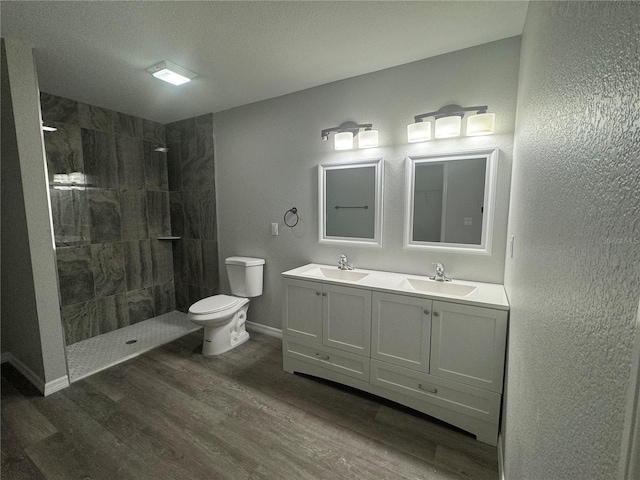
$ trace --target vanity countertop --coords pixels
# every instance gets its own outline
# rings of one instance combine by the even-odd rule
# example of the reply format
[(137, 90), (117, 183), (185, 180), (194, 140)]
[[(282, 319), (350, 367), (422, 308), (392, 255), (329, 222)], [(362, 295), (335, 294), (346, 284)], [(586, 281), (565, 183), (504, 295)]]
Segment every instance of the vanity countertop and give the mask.
[(430, 279), (426, 276), (361, 269), (341, 271), (334, 265), (325, 265), (312, 263), (282, 273), (283, 277), (360, 288), (389, 293), (395, 293), (462, 304), (493, 308), (501, 310), (509, 310), (509, 306), (503, 285), (499, 284), (466, 281), (455, 279), (451, 282), (438, 282)]

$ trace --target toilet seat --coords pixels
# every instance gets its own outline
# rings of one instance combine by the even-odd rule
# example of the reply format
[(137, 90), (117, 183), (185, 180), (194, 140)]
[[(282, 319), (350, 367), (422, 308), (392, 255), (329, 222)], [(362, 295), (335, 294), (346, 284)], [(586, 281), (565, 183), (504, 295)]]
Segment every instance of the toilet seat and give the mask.
[(202, 299), (192, 305), (189, 309), (189, 314), (200, 315), (205, 315), (219, 312), (231, 309), (239, 304), (242, 299), (236, 297), (225, 295), (216, 295)]

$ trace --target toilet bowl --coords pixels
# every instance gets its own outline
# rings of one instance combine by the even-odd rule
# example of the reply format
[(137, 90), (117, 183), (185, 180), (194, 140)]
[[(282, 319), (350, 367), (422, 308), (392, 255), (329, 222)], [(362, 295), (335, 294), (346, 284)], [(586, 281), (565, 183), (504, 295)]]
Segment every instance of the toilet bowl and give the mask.
[(218, 355), (226, 352), (240, 345), (249, 339), (249, 335), (245, 328), (249, 299), (223, 295), (217, 295), (200, 300), (189, 308), (189, 319), (194, 323), (204, 327), (204, 335), (202, 353), (206, 355)]
[(244, 343), (250, 338), (245, 326), (250, 297), (256, 297), (262, 295), (263, 279), (263, 266), (266, 260), (252, 257), (229, 257), (225, 261), (229, 278), (232, 295), (216, 295), (202, 299), (195, 303), (189, 308), (188, 317), (193, 323), (204, 327), (204, 334), (202, 352), (205, 356), (222, 354)]

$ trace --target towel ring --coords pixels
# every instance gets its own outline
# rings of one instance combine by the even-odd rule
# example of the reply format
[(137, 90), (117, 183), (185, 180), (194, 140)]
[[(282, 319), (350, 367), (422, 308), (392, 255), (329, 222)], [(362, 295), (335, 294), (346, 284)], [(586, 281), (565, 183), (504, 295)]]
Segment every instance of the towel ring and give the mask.
[[(295, 227), (298, 224), (299, 218), (296, 207), (294, 207), (285, 212), (284, 217), (284, 221), (285, 225), (291, 228)], [(287, 215), (290, 213), (295, 216), (295, 221), (292, 225), (287, 222)]]

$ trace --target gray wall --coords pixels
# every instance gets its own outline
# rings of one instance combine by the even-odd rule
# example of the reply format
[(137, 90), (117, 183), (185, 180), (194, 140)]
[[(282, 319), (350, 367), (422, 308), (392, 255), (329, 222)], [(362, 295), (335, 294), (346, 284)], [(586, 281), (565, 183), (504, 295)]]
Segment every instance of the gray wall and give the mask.
[(46, 384), (67, 376), (53, 245), (52, 225), (49, 211), (44, 149), (42, 136), (37, 78), (31, 48), (14, 41), (4, 39), (2, 65), (2, 198), (2, 346)]
[[(169, 192), (166, 154), (153, 151), (154, 147), (165, 143), (164, 125), (64, 98), (42, 93), (41, 100), (43, 121), (48, 125), (57, 127), (58, 131), (45, 133), (45, 139), (63, 318), (67, 345), (175, 310), (172, 245), (156, 238), (170, 233)], [(56, 181), (60, 174), (85, 173), (88, 185), (70, 188)]]
[(632, 2), (531, 2), (523, 34), (509, 231), (515, 238), (515, 256), (506, 263), (505, 283), (511, 305), (506, 422), (504, 433), (506, 479), (616, 479), (630, 370), (635, 318), (640, 294), (640, 66), (640, 4)]
[[(264, 295), (251, 301), (248, 320), (281, 328), (281, 272), (311, 262), (335, 264), (339, 253), (344, 253), (359, 267), (422, 274), (433, 272), (432, 262), (443, 261), (451, 277), (499, 283), (503, 280), (509, 186), (520, 42), (516, 37), (317, 87), (278, 98), (214, 114), (218, 216), (220, 236), (220, 259), (236, 254), (266, 258)], [(417, 252), (403, 249), (404, 179), (404, 160), (407, 155), (420, 155), (494, 146), (501, 148), (493, 255), (488, 256)], [(383, 248), (353, 248), (318, 244), (317, 164), (385, 157)], [(496, 135), (433, 141), (421, 144), (407, 144), (406, 127), (415, 115), (438, 109), (449, 102), (464, 105), (487, 104), (496, 115)], [(379, 148), (339, 152), (333, 151), (333, 137), (327, 143), (320, 140), (320, 130), (338, 125), (347, 120), (372, 123), (379, 131)], [(296, 228), (288, 229), (282, 222), (285, 211), (296, 206), (301, 218)], [(280, 236), (270, 236), (271, 222), (279, 222)], [(222, 291), (229, 291), (225, 272), (221, 269)]]

